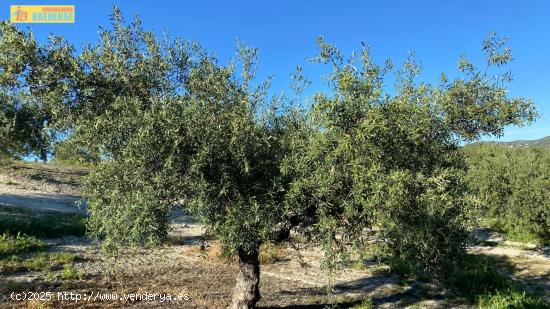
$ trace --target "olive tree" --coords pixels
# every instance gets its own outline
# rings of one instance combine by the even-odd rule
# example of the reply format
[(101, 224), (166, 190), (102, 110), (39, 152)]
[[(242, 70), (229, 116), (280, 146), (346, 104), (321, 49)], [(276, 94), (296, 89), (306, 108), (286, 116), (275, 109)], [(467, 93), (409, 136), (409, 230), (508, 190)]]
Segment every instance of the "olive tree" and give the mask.
[[(282, 242), (293, 233), (307, 235), (306, 239), (322, 244), (326, 254), (326, 266), (331, 270), (354, 247), (360, 255), (367, 245), (375, 243), (383, 249), (392, 265), (404, 265), (407, 270), (443, 277), (464, 250), (470, 201), (463, 184), (464, 161), (460, 148), (461, 141), (478, 139), (483, 134), (501, 134), (504, 125), (527, 123), (536, 116), (529, 100), (506, 96), (507, 75), (493, 77), (463, 59), (459, 65), (465, 76), (436, 85), (414, 81), (420, 67), (410, 59), (399, 72), (394, 93), (387, 93), (383, 74), (391, 69), (391, 64), (377, 65), (372, 61), (366, 48), (347, 62), (335, 47), (320, 39), (318, 62), (331, 64), (333, 70), (329, 77), (330, 90), (316, 95), (311, 108), (300, 110), (292, 99), (286, 107), (268, 96), (269, 82), (257, 82), (254, 77), (258, 61), (258, 51), (243, 44), (238, 44), (236, 60), (224, 65), (197, 44), (164, 37), (160, 41), (155, 33), (143, 30), (138, 19), (127, 25), (115, 8), (111, 28), (101, 28), (98, 42), (89, 45), (75, 58), (74, 73), (65, 84), (68, 90), (55, 107), (59, 123), (72, 133), (71, 141), (99, 160), (87, 180), (86, 193), (90, 215), (89, 231), (109, 249), (132, 244), (157, 244), (166, 239), (169, 228), (169, 212), (175, 207), (184, 207), (208, 227), (221, 242), (226, 255), (237, 257), (238, 273), (232, 300), (232, 308), (253, 308), (260, 299), (258, 253), (263, 242)], [(490, 66), (500, 66), (512, 59), (500, 40), (490, 37), (484, 46)], [(307, 83), (299, 71), (295, 76), (295, 89), (302, 90)]]
[(101, 29), (98, 43), (87, 46), (77, 59), (83, 73), (78, 79), (78, 94), (64, 114), (74, 133), (73, 142), (102, 158), (87, 180), (86, 193), (90, 213), (89, 226), (92, 235), (102, 240), (106, 248), (113, 249), (120, 245), (145, 243), (158, 244), (166, 238), (168, 229), (168, 215), (171, 208), (182, 206), (207, 225), (222, 242), (226, 253), (237, 257), (239, 268), (233, 301), (234, 307), (242, 308), (253, 306), (259, 299), (259, 274), (258, 251), (262, 243), (277, 236), (285, 193), (289, 178), (281, 173), (280, 162), (288, 152), (284, 132), (294, 125), (292, 113), (277, 108), (266, 96), (267, 82), (251, 85), (256, 66), (257, 51), (240, 43), (238, 61), (224, 66), (196, 44), (164, 38), (160, 42), (155, 34), (142, 29), (137, 19), (126, 26), (118, 10), (114, 11), (112, 29)]
[(75, 80), (76, 64), (73, 54), (73, 48), (63, 39), (52, 35), (46, 44), (39, 44), (31, 33), (27, 33), (6, 22), (1, 22), (0, 28), (0, 156), (15, 157), (32, 154), (45, 161), (52, 148), (52, 144), (55, 140), (55, 132), (56, 107), (60, 101), (64, 101), (71, 96), (70, 89), (74, 89), (69, 85)]
[[(507, 75), (492, 76), (462, 59), (458, 67), (466, 75), (449, 82), (443, 75), (440, 85), (416, 82), (420, 67), (410, 58), (399, 71), (394, 94), (388, 94), (384, 87), (384, 73), (392, 69), (389, 62), (382, 66), (372, 62), (367, 49), (363, 49), (359, 58), (346, 61), (335, 47), (319, 39), (318, 62), (332, 64), (331, 92), (316, 94), (311, 110), (275, 109), (266, 95), (266, 84), (250, 87), (257, 60), (257, 51), (242, 45), (239, 51), (240, 61), (224, 66), (193, 43), (177, 50), (175, 58), (171, 50), (155, 57), (154, 65), (148, 66), (149, 52), (158, 51), (149, 34), (134, 26), (125, 27), (116, 19), (113, 32), (102, 34), (100, 44), (83, 53), (100, 67), (111, 67), (108, 61), (121, 61), (111, 81), (137, 80), (125, 86), (132, 91), (104, 92), (103, 88), (94, 88), (102, 94), (90, 96), (90, 106), (99, 98), (110, 105), (103, 105), (81, 132), (87, 131), (86, 142), (97, 145), (106, 158), (89, 178), (88, 193), (92, 232), (112, 245), (145, 242), (161, 242), (167, 235), (169, 209), (180, 204), (209, 227), (220, 240), (226, 253), (237, 257), (238, 273), (232, 303), (233, 308), (251, 308), (259, 301), (259, 247), (266, 241), (284, 241), (292, 231), (307, 235), (310, 240), (321, 243), (327, 255), (326, 264), (331, 269), (355, 247), (359, 253), (374, 242), (384, 250), (392, 266), (442, 279), (451, 272), (466, 243), (472, 198), (467, 194), (463, 180), (465, 164), (460, 146), (463, 141), (474, 140), (485, 134), (501, 135), (504, 125), (528, 123), (536, 116), (530, 100), (506, 97)], [(489, 67), (502, 65), (512, 59), (499, 39), (491, 37), (485, 43)], [(164, 68), (162, 76), (178, 76), (175, 72), (184, 72), (181, 79), (159, 79), (167, 83), (147, 84), (148, 78)], [(120, 45), (131, 52), (111, 48)], [(123, 43), (116, 40), (127, 36)]]
[(326, 249), (328, 266), (347, 256), (350, 247), (358, 248), (359, 253), (373, 246), (379, 247), (392, 267), (399, 271), (413, 272), (444, 280), (451, 273), (465, 248), (470, 223), (469, 216), (476, 204), (475, 198), (469, 195), (463, 177), (467, 169), (460, 143), (477, 139), (483, 135), (501, 135), (504, 126), (527, 124), (537, 116), (531, 101), (521, 98), (511, 98), (506, 95), (506, 87), (511, 78), (509, 74), (499, 74), (499, 67), (512, 60), (510, 52), (505, 46), (505, 41), (491, 34), (482, 46), (488, 58), (486, 66), (480, 71), (464, 58), (459, 62), (459, 70), (465, 74), (451, 81), (444, 74), (439, 85), (416, 81), (420, 68), (411, 56), (398, 71), (393, 95), (386, 92), (385, 75), (392, 67), (391, 60), (380, 66), (373, 62), (365, 46), (358, 55), (346, 60), (339, 50), (322, 39), (318, 40), (320, 55), (313, 60), (332, 66), (332, 71), (328, 79), (332, 91), (315, 95), (308, 122), (309, 133), (295, 138), (291, 152), (283, 166), (293, 177), (286, 201), (288, 208), (284, 217), (293, 218), (297, 228), (317, 236)]

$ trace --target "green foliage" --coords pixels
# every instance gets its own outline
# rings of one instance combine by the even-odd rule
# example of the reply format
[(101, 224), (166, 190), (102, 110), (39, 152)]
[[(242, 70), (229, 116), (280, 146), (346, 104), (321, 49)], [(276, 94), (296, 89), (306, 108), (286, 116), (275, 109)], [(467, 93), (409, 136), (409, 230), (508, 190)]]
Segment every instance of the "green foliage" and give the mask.
[(352, 309), (370, 309), (374, 308), (374, 307), (371, 300), (365, 300), (358, 304), (353, 306)]
[(80, 259), (79, 255), (68, 253), (46, 253), (47, 243), (35, 237), (58, 237), (64, 235), (84, 235), (85, 231), (84, 224), (84, 219), (81, 215), (66, 214), (55, 212), (38, 212), (0, 205), (0, 251), (0, 273), (5, 274), (26, 271), (40, 271), (47, 272), (65, 264), (61, 277), (74, 278), (81, 276), (81, 272), (76, 271), (73, 266), (74, 262)]
[(278, 262), (284, 258), (283, 252), (282, 252), (281, 248), (278, 247), (278, 245), (270, 242), (265, 242), (267, 243), (264, 243), (260, 246), (258, 259), (261, 264), (272, 264)]
[(86, 232), (84, 216), (76, 214), (68, 214), (52, 211), (44, 211), (38, 212), (32, 210), (0, 205), (0, 233), (19, 233), (37, 237), (58, 237), (66, 235), (83, 236)]
[(513, 239), (534, 240), (541, 243), (550, 243), (550, 150), (538, 148), (510, 148), (504, 146), (477, 144), (465, 146), (465, 150), (468, 156), (468, 162), (469, 168), (467, 180), (472, 191), (480, 200), (479, 212), (481, 217), (494, 228), (503, 231)]
[[(162, 182), (158, 183), (151, 176), (145, 177), (149, 172), (126, 161), (108, 161), (102, 163), (89, 176), (87, 180), (87, 189), (86, 193), (88, 206), (91, 215), (87, 223), (92, 236), (102, 239), (105, 246), (113, 249), (122, 244), (128, 245), (141, 243), (158, 244), (166, 238), (168, 225), (168, 212), (171, 200), (155, 193), (155, 189), (162, 190)], [(136, 173), (129, 173), (132, 169)]]
[[(463, 178), (466, 166), (459, 141), (474, 139), (485, 134), (501, 134), (504, 125), (529, 123), (536, 115), (529, 100), (505, 97), (506, 78), (478, 71), (463, 58), (460, 65), (466, 75), (451, 82), (444, 78), (440, 86), (415, 82), (420, 69), (411, 56), (398, 72), (395, 95), (385, 94), (384, 75), (392, 66), (388, 60), (384, 66), (373, 64), (365, 47), (357, 57), (346, 61), (338, 50), (320, 38), (318, 42), (320, 51), (317, 61), (331, 65), (333, 70), (328, 80), (333, 87), (330, 94), (317, 94), (310, 114), (308, 132), (296, 136), (287, 166), (294, 179), (289, 190), (288, 212), (298, 217), (298, 226), (320, 238), (329, 253), (329, 266), (334, 268), (334, 260), (348, 255), (347, 247), (350, 243), (359, 249), (371, 236), (381, 241), (391, 264), (404, 271), (445, 276), (454, 269), (453, 265), (463, 253), (469, 225), (468, 218), (474, 199), (468, 195)], [(491, 37), (484, 47), (488, 54), (490, 64), (503, 64), (508, 59), (497, 55), (501, 45)]]
[(73, 49), (65, 40), (51, 35), (47, 44), (39, 44), (32, 34), (19, 30), (14, 25), (3, 21), (0, 25), (0, 141), (0, 157), (17, 157), (23, 155), (33, 154), (45, 161), (55, 139), (55, 132), (51, 130), (55, 125), (55, 117), (58, 112), (57, 106), (67, 98), (71, 96), (71, 88), (70, 84), (78, 70), (73, 54)]
[(507, 96), (507, 88), (512, 79), (511, 72), (492, 75), (488, 74), (488, 69), (494, 67), (501, 67), (512, 61), (511, 50), (506, 46), (507, 38), (497, 38), (495, 33), (491, 33), (483, 43), (483, 50), (486, 55), (487, 62), (484, 70), (480, 70), (463, 57), (459, 64), (459, 69), (465, 74), (465, 78), (460, 78), (448, 83), (446, 76), (442, 77), (442, 90), (437, 95), (444, 113), (445, 125), (450, 127), (459, 137), (467, 141), (475, 140), (484, 135), (502, 136), (504, 125), (522, 125), (536, 119), (537, 113), (534, 106), (530, 100), (522, 98), (511, 98)]
[(539, 298), (534, 297), (516, 289), (507, 289), (509, 290), (499, 291), (493, 294), (485, 294), (480, 296), (478, 300), (478, 304), (479, 308), (486, 309), (501, 309), (518, 308), (541, 309), (549, 308), (550, 304)]
[(69, 280), (82, 279), (83, 277), (83, 272), (75, 267), (74, 264), (68, 264), (67, 266), (66, 264), (60, 274), (60, 279), (63, 280)]
[(490, 261), (480, 256), (474, 255), (467, 255), (461, 260), (460, 269), (457, 274), (453, 279), (453, 283), (456, 289), (461, 292), (461, 294), (473, 301), (480, 295), (491, 294), (497, 291), (510, 288), (512, 284), (510, 280), (496, 271)]
[[(40, 253), (30, 256), (32, 257), (26, 258), (16, 257), (12, 256), (12, 261), (20, 263), (15, 263), (14, 268), (17, 272), (22, 271), (48, 271), (50, 268), (50, 263), (49, 265), (47, 254), (44, 252), (38, 252)], [(17, 267), (18, 266), (21, 268), (17, 269)]]
[[(218, 65), (216, 60), (196, 45), (174, 41), (158, 42), (153, 33), (144, 31), (137, 20), (126, 27), (116, 9), (113, 16), (113, 30), (102, 29), (99, 43), (86, 49), (79, 59), (88, 70), (82, 82), (94, 92), (71, 117), (75, 120), (75, 141), (88, 150), (105, 158), (90, 175), (87, 182), (88, 207), (91, 213), (89, 224), (92, 235), (105, 240), (106, 245), (138, 243), (160, 243), (167, 234), (169, 208), (182, 204), (210, 227), (223, 242), (225, 250), (230, 254), (240, 250), (250, 252), (257, 251), (261, 243), (268, 239), (282, 211), (278, 205), (282, 202), (284, 181), (278, 166), (285, 151), (281, 137), (286, 114), (275, 113), (264, 99), (266, 83), (250, 88), (247, 83), (253, 75), (256, 51), (241, 44), (239, 50), (240, 62), (226, 66)], [(92, 87), (100, 80), (102, 87)], [(112, 72), (106, 72), (105, 67), (111, 68)]]
[[(84, 235), (85, 231), (84, 226), (84, 218), (79, 215), (64, 214), (56, 212), (41, 212), (37, 213), (33, 211), (20, 209), (12, 207), (0, 206), (0, 248), (0, 272), (5, 274), (31, 270), (40, 271), (49, 271), (61, 265), (71, 265), (76, 261), (80, 259), (79, 255), (68, 253), (47, 253), (43, 251), (47, 248), (47, 243), (35, 237), (56, 237), (64, 235), (75, 235), (79, 236)], [(74, 268), (69, 273), (74, 274)]]
[[(5, 274), (15, 273), (25, 271), (38, 271), (47, 272), (63, 266), (67, 273), (65, 276), (74, 278), (74, 275), (82, 276), (82, 272), (78, 271), (74, 268), (74, 262), (80, 258), (77, 255), (68, 253), (48, 253), (41, 251), (28, 254), (13, 255), (0, 258), (0, 273)], [(61, 272), (60, 276), (64, 276), (63, 272)]]
[(485, 141), (476, 143), (476, 144), (480, 143), (493, 145), (493, 144), (511, 147), (531, 147), (546, 148), (550, 148), (550, 136), (548, 136), (535, 140), (517, 140), (508, 142), (494, 141)]
[[(44, 241), (35, 237), (56, 237), (64, 235), (75, 235), (80, 236), (84, 234), (84, 219), (81, 215), (64, 214), (56, 212), (37, 212), (12, 207), (0, 206), (0, 252), (0, 274), (7, 274), (24, 271), (37, 271), (48, 272), (62, 266), (63, 270), (60, 274), (61, 280), (81, 278), (83, 273), (75, 269), (74, 262), (80, 260), (79, 256), (75, 254), (59, 252), (49, 253), (45, 252), (47, 245)], [(8, 289), (13, 289), (8, 287), (10, 282), (6, 282)]]
[(5, 294), (9, 294), (12, 292), (16, 292), (23, 291), (25, 288), (25, 284), (21, 283), (22, 282), (9, 280), (2, 278), (0, 278), (0, 293)]

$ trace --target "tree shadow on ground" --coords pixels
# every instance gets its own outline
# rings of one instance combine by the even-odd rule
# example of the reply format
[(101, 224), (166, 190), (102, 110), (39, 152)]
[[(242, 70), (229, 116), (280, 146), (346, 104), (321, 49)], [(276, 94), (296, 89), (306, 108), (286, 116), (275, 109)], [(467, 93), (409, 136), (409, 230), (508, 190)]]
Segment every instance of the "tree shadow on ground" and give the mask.
[(58, 185), (66, 185), (76, 187), (80, 185), (80, 184), (77, 180), (73, 179), (58, 179), (54, 178), (51, 174), (45, 173), (37, 173), (29, 176), (30, 179), (37, 181), (43, 181), (47, 183), (47, 184)]
[(89, 172), (89, 171), (75, 167), (71, 167), (65, 171), (60, 167), (35, 164), (28, 166), (24, 164), (19, 164), (15, 163), (7, 168), (6, 170), (10, 176), (20, 182), (26, 183), (29, 181), (51, 185), (57, 188), (62, 187), (75, 189), (81, 186), (82, 182), (82, 177), (86, 176)]
[(311, 303), (268, 306), (259, 306), (259, 308), (285, 308), (289, 309), (298, 308), (324, 308), (335, 306), (338, 308), (348, 308), (362, 304), (366, 299), (375, 307), (382, 306), (405, 307), (414, 305), (424, 301), (432, 301), (437, 302), (444, 306), (454, 307), (458, 304), (463, 303), (463, 299), (459, 298), (448, 291), (438, 288), (434, 285), (425, 283), (413, 282), (410, 286), (399, 285), (400, 279), (394, 276), (372, 276), (335, 285), (333, 288), (334, 293), (332, 296), (327, 294), (327, 288), (301, 288), (288, 291), (282, 291), (278, 293), (280, 295), (272, 295), (273, 298), (293, 299), (308, 302), (303, 300), (311, 300)]
[(21, 193), (17, 192), (13, 193), (9, 193), (5, 192), (0, 195), (0, 204), (3, 204), (7, 207), (21, 207), (24, 209), (30, 209), (40, 211), (55, 211), (67, 213), (75, 213), (83, 215), (87, 215), (86, 205), (85, 201), (79, 196), (65, 194), (45, 193)]
[(516, 257), (512, 257), (504, 255), (489, 255), (481, 254), (491, 260), (498, 270), (518, 283), (528, 292), (540, 295), (547, 300), (550, 300), (550, 263), (543, 263), (536, 259), (520, 256)]

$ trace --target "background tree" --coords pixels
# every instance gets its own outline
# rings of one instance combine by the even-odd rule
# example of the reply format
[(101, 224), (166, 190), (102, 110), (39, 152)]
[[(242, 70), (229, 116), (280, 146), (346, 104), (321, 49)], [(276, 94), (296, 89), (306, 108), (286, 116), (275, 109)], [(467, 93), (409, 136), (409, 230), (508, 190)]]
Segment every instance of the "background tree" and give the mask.
[(55, 140), (55, 132), (56, 106), (71, 97), (71, 83), (75, 81), (78, 70), (73, 54), (73, 48), (61, 38), (51, 35), (47, 44), (39, 44), (32, 34), (19, 30), (14, 26), (6, 22), (1, 22), (0, 28), (0, 156), (18, 157), (33, 154), (45, 162), (52, 149), (52, 144)]
[(57, 141), (54, 145), (52, 154), (55, 162), (58, 163), (68, 165), (79, 165), (90, 166), (94, 163), (97, 163), (100, 159), (94, 156), (90, 153), (81, 147), (75, 144), (70, 137)]
[(480, 224), (489, 226), (505, 233), (510, 237), (523, 240), (535, 241), (544, 244), (550, 242), (550, 151), (540, 148), (509, 148), (504, 146), (477, 144), (465, 146), (468, 162), (468, 168), (467, 181), (470, 189), (481, 201), (479, 211)]

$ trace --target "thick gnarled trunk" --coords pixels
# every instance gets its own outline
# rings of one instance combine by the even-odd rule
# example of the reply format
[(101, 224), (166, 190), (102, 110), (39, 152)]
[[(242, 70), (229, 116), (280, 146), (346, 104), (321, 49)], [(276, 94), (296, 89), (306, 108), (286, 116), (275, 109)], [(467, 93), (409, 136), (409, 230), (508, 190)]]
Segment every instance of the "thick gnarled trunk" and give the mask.
[(256, 303), (260, 300), (260, 293), (259, 289), (260, 277), (260, 269), (258, 257), (258, 251), (251, 253), (246, 253), (240, 250), (239, 250), (237, 255), (238, 265), (238, 273), (236, 279), (236, 284), (233, 293), (231, 308), (234, 309), (246, 309), (255, 308)]

